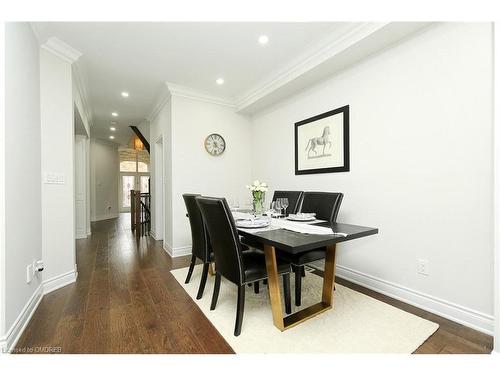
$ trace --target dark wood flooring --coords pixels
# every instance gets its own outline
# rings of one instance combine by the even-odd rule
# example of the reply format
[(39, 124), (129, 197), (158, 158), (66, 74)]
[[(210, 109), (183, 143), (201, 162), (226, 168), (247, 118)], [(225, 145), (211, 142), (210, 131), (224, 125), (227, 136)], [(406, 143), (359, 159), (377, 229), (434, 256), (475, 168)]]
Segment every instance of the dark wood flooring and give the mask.
[[(17, 352), (46, 347), (60, 347), (61, 353), (233, 353), (232, 349), (170, 273), (171, 269), (186, 267), (189, 263), (189, 257), (171, 259), (161, 247), (161, 243), (146, 236), (137, 241), (130, 230), (127, 214), (118, 219), (102, 221), (92, 225), (92, 237), (77, 241), (77, 251), (78, 277), (77, 282), (46, 295), (41, 302), (16, 347)], [(337, 278), (336, 282), (424, 318), (439, 323), (440, 327), (415, 353), (489, 353), (492, 349), (492, 337), (344, 280)], [(211, 295), (207, 289), (204, 294)]]

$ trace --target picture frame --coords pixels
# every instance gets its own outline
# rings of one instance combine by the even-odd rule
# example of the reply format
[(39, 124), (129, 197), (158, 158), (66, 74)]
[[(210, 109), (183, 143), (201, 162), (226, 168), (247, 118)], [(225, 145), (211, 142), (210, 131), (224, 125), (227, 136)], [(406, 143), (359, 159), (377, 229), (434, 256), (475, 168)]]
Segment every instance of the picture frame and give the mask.
[(295, 175), (324, 173), (347, 172), (350, 170), (349, 129), (349, 104), (342, 107), (323, 113), (295, 123)]

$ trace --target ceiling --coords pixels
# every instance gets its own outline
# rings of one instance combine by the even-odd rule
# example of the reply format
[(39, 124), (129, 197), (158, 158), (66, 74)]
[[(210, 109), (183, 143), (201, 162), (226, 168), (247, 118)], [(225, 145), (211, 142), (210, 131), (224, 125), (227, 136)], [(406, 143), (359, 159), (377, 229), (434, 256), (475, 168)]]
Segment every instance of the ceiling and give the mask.
[[(233, 98), (246, 92), (254, 87), (271, 73), (278, 71), (310, 48), (346, 25), (345, 23), (180, 23), (68, 22), (38, 22), (32, 24), (41, 43), (54, 36), (82, 53), (78, 61), (88, 86), (88, 103), (93, 119), (92, 136), (108, 140), (111, 126), (116, 126), (115, 141), (125, 145), (132, 134), (128, 125), (137, 125), (143, 121), (166, 81), (185, 86), (213, 95)], [(258, 37), (264, 34), (270, 38), (267, 45), (258, 44)], [(224, 78), (224, 85), (216, 85), (216, 78)], [(128, 99), (121, 96), (122, 90), (129, 93)], [(119, 117), (112, 117), (111, 112), (117, 112)], [(111, 125), (110, 121), (116, 121), (117, 125)]]

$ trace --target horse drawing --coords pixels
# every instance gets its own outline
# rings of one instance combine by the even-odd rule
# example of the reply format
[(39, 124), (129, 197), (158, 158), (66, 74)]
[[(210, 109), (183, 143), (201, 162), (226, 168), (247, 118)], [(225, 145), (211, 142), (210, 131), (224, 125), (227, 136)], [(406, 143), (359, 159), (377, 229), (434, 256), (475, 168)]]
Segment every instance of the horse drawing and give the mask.
[(317, 155), (316, 147), (319, 146), (323, 145), (323, 152), (319, 157), (327, 156), (325, 154), (325, 150), (327, 143), (329, 147), (329, 150), (332, 146), (332, 145), (330, 137), (330, 127), (326, 125), (323, 131), (323, 135), (320, 137), (316, 137), (310, 138), (307, 144), (305, 151), (309, 152), (308, 153), (308, 158), (312, 157), (310, 155), (311, 151), (314, 152), (315, 156)]

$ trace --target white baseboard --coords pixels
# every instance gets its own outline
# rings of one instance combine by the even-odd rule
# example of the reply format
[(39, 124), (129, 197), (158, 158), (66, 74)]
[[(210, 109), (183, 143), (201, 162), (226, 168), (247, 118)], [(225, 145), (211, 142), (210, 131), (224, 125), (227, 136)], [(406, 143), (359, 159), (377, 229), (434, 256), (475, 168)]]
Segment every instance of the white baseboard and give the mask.
[(150, 230), (150, 235), (154, 240), (158, 240), (158, 239), (155, 232), (152, 230)]
[(110, 213), (112, 214), (98, 215), (96, 216), (91, 219), (92, 222), (100, 221), (105, 220), (114, 219), (119, 217), (119, 214), (117, 213)]
[(339, 265), (336, 265), (336, 276), (340, 277), (347, 280), (375, 291), (409, 304), (423, 309), (430, 312), (487, 334), (493, 335), (494, 328), (494, 317), (466, 307), (423, 293), (413, 290), (404, 286), (400, 285)]
[(43, 282), (43, 293), (44, 295), (70, 284), (76, 281), (77, 277), (77, 270), (72, 270), (68, 272), (49, 279), (44, 281)]
[(77, 239), (86, 239), (88, 235), (84, 233), (77, 233), (75, 237)]
[(18, 317), (4, 336), (0, 338), (0, 348), (1, 352), (8, 352), (14, 347), (21, 336), (32, 317), (42, 299), (43, 295), (43, 288), (42, 283), (36, 290), (26, 304), (22, 310)]
[(187, 246), (183, 246), (174, 248), (164, 242), (163, 243), (163, 247), (166, 252), (173, 258), (178, 257), (189, 255), (192, 253), (192, 249), (191, 245)]

